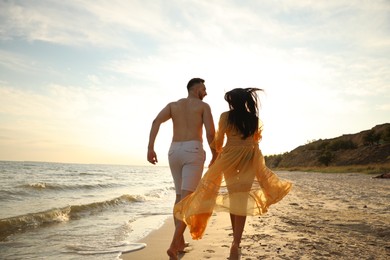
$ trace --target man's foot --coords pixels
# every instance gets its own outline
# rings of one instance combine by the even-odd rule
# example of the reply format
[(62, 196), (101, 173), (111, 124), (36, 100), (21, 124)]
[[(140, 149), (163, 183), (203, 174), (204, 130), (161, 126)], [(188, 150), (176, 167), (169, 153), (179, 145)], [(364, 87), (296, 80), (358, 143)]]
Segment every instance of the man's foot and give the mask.
[(167, 250), (167, 253), (169, 257), (170, 260), (178, 260), (177, 251), (170, 248)]

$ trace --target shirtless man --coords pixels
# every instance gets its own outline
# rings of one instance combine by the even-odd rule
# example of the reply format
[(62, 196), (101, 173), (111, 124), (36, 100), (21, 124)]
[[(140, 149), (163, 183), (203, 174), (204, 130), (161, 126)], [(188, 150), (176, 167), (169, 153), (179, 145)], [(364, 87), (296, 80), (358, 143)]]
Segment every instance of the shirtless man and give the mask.
[[(207, 94), (203, 79), (197, 78), (193, 78), (187, 83), (188, 96), (177, 101), (169, 103), (162, 109), (154, 120), (150, 132), (147, 158), (150, 163), (155, 164), (158, 162), (154, 147), (155, 140), (161, 124), (170, 119), (173, 121), (173, 133), (172, 142), (168, 153), (169, 163), (176, 191), (176, 197), (175, 204), (195, 190), (202, 176), (205, 159), (205, 152), (202, 145), (203, 140), (202, 136), (203, 124), (205, 127), (207, 139), (209, 146), (214, 139), (215, 131), (211, 110), (208, 104), (202, 101)], [(174, 218), (175, 224), (175, 231), (170, 248), (168, 249), (167, 253), (171, 259), (178, 259), (177, 254), (184, 249), (185, 245), (183, 234), (186, 227), (185, 223)], [(213, 163), (217, 155), (216, 151), (210, 147), (212, 155), (210, 165)]]

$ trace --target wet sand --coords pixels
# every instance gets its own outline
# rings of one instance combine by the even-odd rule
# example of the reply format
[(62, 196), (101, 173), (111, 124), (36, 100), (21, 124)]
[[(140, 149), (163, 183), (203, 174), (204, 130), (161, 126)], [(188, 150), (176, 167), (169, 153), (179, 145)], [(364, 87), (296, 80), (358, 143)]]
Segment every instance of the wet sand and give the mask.
[[(279, 203), (271, 207), (268, 213), (262, 216), (248, 217), (242, 241), (241, 260), (261, 259), (390, 259), (390, 179), (374, 179), (373, 176), (361, 174), (333, 174), (293, 172), (277, 174), (283, 178), (293, 181), (294, 186), (291, 192)], [(230, 246), (232, 239), (232, 232), (228, 213), (221, 212), (213, 214), (203, 239), (197, 241), (191, 240), (187, 230), (185, 235), (187, 240), (191, 243), (188, 253), (181, 255), (178, 259), (228, 259)], [(146, 248), (136, 252), (122, 255), (122, 259), (169, 259), (165, 253), (169, 245), (173, 232), (172, 219), (168, 220), (164, 226), (141, 241), (148, 244)]]

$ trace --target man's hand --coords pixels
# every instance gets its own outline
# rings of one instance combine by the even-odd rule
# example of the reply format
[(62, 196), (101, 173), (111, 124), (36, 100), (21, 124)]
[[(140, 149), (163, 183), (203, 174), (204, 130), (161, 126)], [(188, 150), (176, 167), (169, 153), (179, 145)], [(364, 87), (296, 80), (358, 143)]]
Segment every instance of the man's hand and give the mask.
[(208, 166), (209, 167), (211, 167), (215, 160), (211, 160)]
[(154, 149), (148, 149), (147, 158), (147, 159), (150, 163), (155, 165), (158, 162), (156, 153), (155, 153)]
[(219, 155), (219, 153), (213, 148), (211, 148), (212, 156), (212, 157), (208, 166), (209, 167), (213, 164)]

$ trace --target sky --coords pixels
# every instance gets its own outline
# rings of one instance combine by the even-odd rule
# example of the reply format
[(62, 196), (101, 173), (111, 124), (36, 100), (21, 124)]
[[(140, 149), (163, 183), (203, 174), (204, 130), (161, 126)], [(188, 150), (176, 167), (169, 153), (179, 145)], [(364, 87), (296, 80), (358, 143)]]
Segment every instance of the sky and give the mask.
[[(331, 138), (370, 129), (376, 125), (390, 122), (390, 0), (364, 1), (339, 0), (321, 1), (297, 0), (291, 1), (223, 0), (136, 0), (122, 1), (50, 0), (12, 1), (0, 0), (0, 160), (147, 165), (146, 156), (149, 133), (152, 121), (160, 110), (168, 103), (187, 96), (186, 84), (192, 77), (204, 78), (208, 95), (203, 100), (210, 105), (216, 126), (220, 114), (229, 109), (223, 98), (226, 91), (239, 87), (255, 87), (265, 89), (260, 96), (261, 106), (260, 115), (264, 125), (263, 136), (260, 147), (264, 155), (285, 153), (314, 140)], [(170, 120), (161, 126), (155, 146), (160, 165), (165, 166), (172, 133), (172, 124)], [(206, 140), (205, 149), (210, 159)]]

